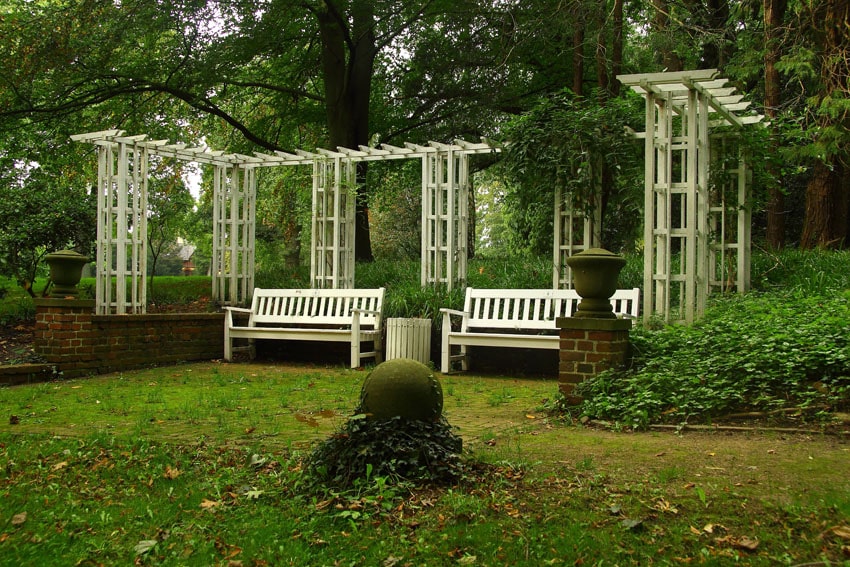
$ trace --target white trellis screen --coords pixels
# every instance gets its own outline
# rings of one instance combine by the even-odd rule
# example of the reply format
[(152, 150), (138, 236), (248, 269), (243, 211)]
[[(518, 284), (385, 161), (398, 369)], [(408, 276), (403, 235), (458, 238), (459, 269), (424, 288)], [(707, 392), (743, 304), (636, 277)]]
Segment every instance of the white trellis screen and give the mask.
[(751, 171), (748, 165), (746, 148), (741, 146), (739, 137), (722, 134), (712, 136), (711, 177), (710, 189), (712, 206), (709, 211), (709, 230), (712, 238), (708, 272), (710, 290), (723, 292), (734, 291), (742, 293), (749, 289), (751, 262), (751, 208), (747, 200), (747, 191)]
[(121, 131), (111, 131), (112, 137), (108, 140), (96, 135), (83, 135), (73, 138), (80, 141), (89, 141), (96, 144), (98, 156), (97, 200), (98, 204), (96, 255), (96, 313), (101, 314), (145, 313), (146, 307), (147, 182), (149, 154), (147, 146), (140, 144), (145, 136), (123, 137)]
[(572, 194), (565, 192), (559, 187), (555, 192), (554, 221), (553, 289), (568, 289), (572, 287), (572, 278), (569, 267), (566, 262), (567, 258), (582, 251), (599, 246), (601, 241), (601, 208), (596, 202), (581, 204), (575, 202)]
[(469, 212), (469, 183), (468, 154), (461, 152), (462, 147), (433, 144), (430, 148), (418, 148), (425, 151), (422, 160), (422, 217), (421, 221), (422, 241), (421, 285), (442, 284), (449, 288), (465, 285), (467, 269)]
[(213, 240), (211, 266), (213, 289), (213, 299), (226, 304), (237, 305), (245, 302), (253, 293), (254, 267), (256, 200), (256, 167), (242, 165), (220, 164), (214, 167), (213, 218)]
[(356, 164), (344, 154), (331, 152), (322, 152), (323, 156), (313, 160), (313, 205), (311, 259), (311, 280), (314, 288), (354, 288), (355, 225), (356, 209)]
[[(645, 97), (646, 107), (646, 132), (638, 135), (645, 138), (645, 205), (643, 313), (644, 321), (656, 314), (666, 321), (693, 322), (704, 310), (709, 289), (721, 277), (711, 272), (719, 270), (723, 277), (734, 276), (736, 289), (743, 290), (749, 286), (749, 213), (746, 209), (747, 196), (746, 175), (741, 164), (733, 203), (728, 198), (729, 191), (711, 191), (709, 185), (709, 168), (711, 163), (723, 163), (719, 152), (730, 145), (712, 145), (711, 129), (722, 126), (738, 129), (761, 120), (761, 116), (738, 116), (734, 112), (746, 109), (749, 103), (742, 101), (744, 95), (734, 95), (735, 88), (725, 87), (727, 80), (716, 77), (716, 69), (681, 72), (617, 76), (620, 81)], [(738, 260), (747, 260), (747, 268), (738, 265), (734, 273), (725, 269), (731, 250), (736, 250)], [(727, 177), (730, 172), (714, 171), (715, 179)], [(719, 253), (720, 261), (711, 259), (714, 253)]]

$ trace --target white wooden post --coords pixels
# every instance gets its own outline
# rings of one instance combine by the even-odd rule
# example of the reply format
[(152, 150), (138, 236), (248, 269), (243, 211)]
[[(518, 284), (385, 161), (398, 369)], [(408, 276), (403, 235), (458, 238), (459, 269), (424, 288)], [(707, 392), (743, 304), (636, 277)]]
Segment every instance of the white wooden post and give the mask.
[[(98, 150), (98, 198), (96, 272), (96, 314), (145, 313), (146, 308), (147, 222), (147, 190), (148, 150), (143, 146), (138, 146), (134, 143), (144, 137), (116, 138), (121, 132), (109, 131), (112, 138), (108, 141), (103, 137), (96, 137)], [(129, 300), (127, 296), (128, 283), (130, 290)]]
[(213, 300), (230, 305), (244, 305), (249, 299), (253, 290), (254, 266), (256, 199), (256, 173), (253, 167), (234, 164), (217, 164), (214, 170), (212, 271), (213, 285)]
[(356, 204), (356, 167), (352, 160), (347, 158), (342, 154), (331, 152), (323, 152), (323, 156), (315, 159), (313, 165), (313, 206), (311, 252), (311, 280), (314, 288), (354, 288), (354, 255)]
[(422, 152), (422, 253), (421, 286), (440, 284), (450, 289), (465, 285), (468, 259), (469, 191), (468, 155), (457, 146), (432, 143), (428, 148), (418, 147)]

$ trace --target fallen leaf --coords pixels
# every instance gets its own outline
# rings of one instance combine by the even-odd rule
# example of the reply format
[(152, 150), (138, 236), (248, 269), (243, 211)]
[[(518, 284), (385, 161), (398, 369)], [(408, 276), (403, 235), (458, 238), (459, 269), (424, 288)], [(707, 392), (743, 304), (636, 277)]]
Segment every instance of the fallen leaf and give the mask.
[(733, 543), (734, 547), (747, 551), (755, 551), (759, 544), (758, 540), (753, 540), (746, 536), (741, 536)]
[(17, 526), (21, 525), (25, 523), (27, 519), (27, 512), (23, 512), (13, 516), (11, 522), (12, 526)]
[(68, 461), (63, 461), (54, 465), (51, 469), (52, 471), (56, 471), (60, 470), (64, 468), (68, 465)]
[(319, 427), (318, 421), (311, 417), (298, 413), (295, 414), (295, 419), (300, 422), (305, 423), (312, 427)]
[(134, 551), (136, 555), (144, 555), (156, 546), (157, 542), (156, 540), (142, 540), (134, 546)]
[(10, 415), (9, 421), (10, 425), (15, 425), (20, 423), (20, 419), (19, 416), (15, 415)]
[(837, 537), (846, 540), (850, 540), (850, 526), (836, 526), (829, 529), (828, 532)]
[(223, 503), (220, 501), (214, 501), (207, 499), (203, 499), (200, 505), (201, 508), (206, 509), (211, 509), (219, 506)]
[(526, 417), (528, 419), (537, 419), (537, 417), (535, 415), (531, 414), (526, 414), (525, 418)]
[(643, 521), (638, 519), (625, 518), (619, 523), (626, 529), (634, 531), (640, 529), (643, 525)]
[(174, 480), (180, 476), (181, 472), (179, 469), (166, 465), (165, 470), (163, 476), (168, 479)]

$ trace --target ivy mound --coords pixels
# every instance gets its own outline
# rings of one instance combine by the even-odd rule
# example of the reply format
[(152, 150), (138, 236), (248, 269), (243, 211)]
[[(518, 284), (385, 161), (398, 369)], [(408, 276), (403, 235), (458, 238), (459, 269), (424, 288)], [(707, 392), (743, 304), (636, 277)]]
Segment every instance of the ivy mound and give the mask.
[(442, 388), (431, 370), (421, 363), (407, 359), (396, 359), (377, 366), (365, 380), (356, 414), (333, 436), (320, 444), (308, 459), (305, 467), (312, 484), (344, 490), (361, 482), (380, 477), (396, 482), (406, 481), (421, 484), (451, 484), (463, 477), (462, 442), (442, 416)]

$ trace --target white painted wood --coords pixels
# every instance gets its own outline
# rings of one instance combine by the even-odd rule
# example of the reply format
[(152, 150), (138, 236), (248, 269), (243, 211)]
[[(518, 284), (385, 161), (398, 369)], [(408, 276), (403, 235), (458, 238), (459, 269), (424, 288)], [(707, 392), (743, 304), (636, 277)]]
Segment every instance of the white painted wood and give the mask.
[[(500, 152), (487, 142), (475, 143), (458, 140), (451, 144), (432, 142), (424, 146), (407, 143), (402, 148), (384, 144), (379, 148), (362, 146), (356, 150), (350, 149), (262, 153), (251, 156), (147, 139), (146, 135), (127, 136), (120, 129), (72, 135), (74, 141), (91, 143), (99, 147), (98, 208), (99, 251), (95, 263), (104, 266), (95, 286), (99, 312), (130, 309), (135, 312), (145, 310), (146, 214), (147, 161), (150, 155), (177, 159), (213, 166), (213, 223), (212, 298), (228, 305), (243, 305), (250, 299), (254, 283), (254, 264), (257, 168), (283, 166), (313, 166), (313, 210), (311, 258), (311, 281), (315, 288), (350, 288), (354, 286), (356, 190), (355, 166), (358, 162), (391, 159), (421, 159), (423, 163), (423, 212), (422, 285), (445, 285), (449, 288), (466, 285), (469, 178), (468, 155)], [(109, 284), (119, 271), (132, 281), (129, 300), (123, 288), (113, 288)], [(131, 148), (136, 165), (128, 166), (129, 154), (119, 148)], [(135, 236), (126, 236), (128, 227), (140, 227)], [(122, 255), (121, 261), (113, 262), (111, 252)], [(127, 272), (127, 263), (134, 267)]]
[[(463, 311), (443, 308), (441, 360), (441, 372), (448, 373), (451, 369), (451, 362), (460, 361), (463, 371), (468, 369), (468, 346), (485, 346), (515, 348), (559, 349), (556, 321), (558, 317), (569, 317), (573, 315), (581, 298), (574, 289), (536, 289), (528, 290), (506, 289), (481, 289), (467, 287)], [(640, 288), (617, 290), (610, 300), (615, 314), (623, 318), (637, 319), (640, 305)], [(459, 325), (453, 325), (452, 317), (460, 319)], [(453, 347), (459, 347), (459, 352), (455, 354)]]
[(97, 248), (95, 261), (96, 277), (96, 313), (101, 314), (145, 313), (146, 309), (147, 179), (148, 155), (147, 148), (138, 146), (134, 141), (126, 139), (120, 142), (112, 142), (98, 145), (97, 222)]
[(387, 318), (386, 349), (386, 361), (398, 358), (409, 358), (427, 365), (430, 361), (431, 337), (431, 319), (419, 318)]
[[(361, 367), (365, 358), (374, 358), (376, 363), (381, 363), (383, 354), (382, 315), (385, 288), (371, 289), (253, 289), (251, 308), (226, 307), (224, 331), (224, 360), (231, 361), (234, 352), (247, 351), (253, 359), (255, 351), (253, 342), (257, 339), (346, 342), (351, 344), (351, 368)], [(248, 345), (239, 347), (234, 346), (234, 339), (248, 339)], [(373, 350), (362, 351), (362, 343), (373, 342)], [(248, 318), (246, 323), (236, 321), (240, 315)]]
[[(724, 170), (728, 154), (721, 153), (722, 145), (715, 145), (711, 137), (711, 128), (722, 125), (737, 128), (760, 121), (762, 116), (740, 116), (736, 113), (747, 107), (715, 70), (617, 76), (620, 81), (646, 98), (646, 132), (638, 135), (645, 142), (645, 202), (643, 316), (645, 320), (657, 316), (668, 322), (692, 322), (705, 311), (709, 290), (719, 289), (733, 277), (736, 290), (741, 291), (749, 288), (750, 228), (745, 163), (741, 162), (740, 171)], [(715, 179), (735, 178), (737, 186), (722, 187)], [(720, 166), (713, 176), (709, 176), (710, 169)]]

